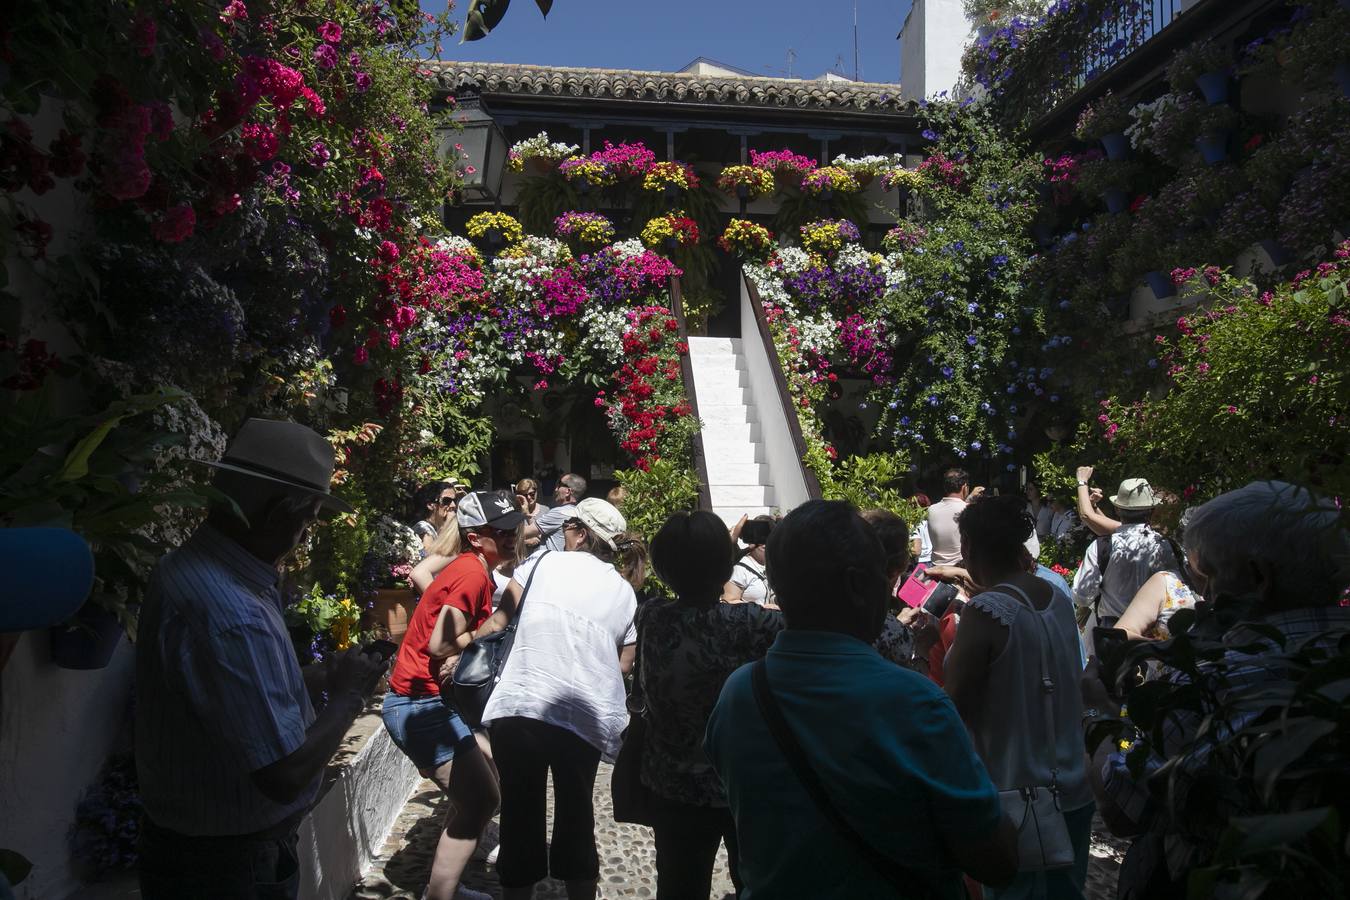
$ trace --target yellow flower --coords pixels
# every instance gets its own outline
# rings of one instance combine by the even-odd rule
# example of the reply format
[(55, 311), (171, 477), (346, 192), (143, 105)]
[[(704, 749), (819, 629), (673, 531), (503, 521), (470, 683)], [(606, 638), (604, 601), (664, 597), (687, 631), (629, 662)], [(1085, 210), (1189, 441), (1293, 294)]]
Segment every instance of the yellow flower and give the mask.
[(466, 224), (466, 230), (470, 237), (481, 238), (490, 230), (495, 229), (499, 231), (505, 241), (509, 244), (515, 244), (522, 240), (524, 236), (523, 229), (518, 220), (508, 214), (499, 212), (482, 212), (471, 217)]

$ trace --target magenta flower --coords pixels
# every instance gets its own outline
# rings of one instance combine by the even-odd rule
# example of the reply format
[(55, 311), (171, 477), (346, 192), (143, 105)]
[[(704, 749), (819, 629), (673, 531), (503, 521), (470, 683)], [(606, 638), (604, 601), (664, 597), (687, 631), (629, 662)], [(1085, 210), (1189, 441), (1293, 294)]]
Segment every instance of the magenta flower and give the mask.
[(364, 93), (369, 90), (372, 85), (372, 77), (367, 73), (357, 71), (354, 75), (354, 81), (357, 92)]
[(342, 28), (338, 23), (331, 21), (327, 21), (317, 27), (317, 32), (320, 38), (327, 43), (332, 44), (337, 44), (341, 42), (343, 34)]

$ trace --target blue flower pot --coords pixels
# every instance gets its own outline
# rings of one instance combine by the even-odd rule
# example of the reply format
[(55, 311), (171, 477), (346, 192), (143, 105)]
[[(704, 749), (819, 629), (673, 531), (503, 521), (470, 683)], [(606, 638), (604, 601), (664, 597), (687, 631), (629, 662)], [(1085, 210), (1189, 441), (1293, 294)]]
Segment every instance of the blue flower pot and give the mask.
[(1227, 103), (1229, 99), (1230, 79), (1226, 72), (1210, 72), (1198, 76), (1195, 80), (1195, 84), (1201, 92), (1207, 104), (1212, 106)]
[(1212, 166), (1226, 161), (1229, 156), (1228, 148), (1229, 140), (1229, 133), (1225, 131), (1203, 135), (1196, 140), (1195, 145), (1200, 152), (1206, 164)]
[(1120, 189), (1113, 188), (1103, 191), (1103, 198), (1110, 213), (1121, 213), (1125, 211), (1128, 205), (1128, 196), (1126, 192)]
[(1257, 242), (1262, 249), (1269, 257), (1272, 263), (1277, 266), (1286, 266), (1291, 260), (1291, 254), (1273, 239), (1267, 239)]
[(1338, 63), (1333, 71), (1333, 78), (1339, 87), (1344, 96), (1350, 97), (1350, 62), (1346, 61), (1342, 61)]
[(1101, 136), (1100, 141), (1110, 161), (1121, 161), (1127, 159), (1130, 152), (1130, 142), (1124, 133), (1114, 132)]
[(1154, 295), (1159, 299), (1173, 296), (1177, 293), (1170, 276), (1165, 273), (1155, 270), (1145, 273), (1145, 278)]

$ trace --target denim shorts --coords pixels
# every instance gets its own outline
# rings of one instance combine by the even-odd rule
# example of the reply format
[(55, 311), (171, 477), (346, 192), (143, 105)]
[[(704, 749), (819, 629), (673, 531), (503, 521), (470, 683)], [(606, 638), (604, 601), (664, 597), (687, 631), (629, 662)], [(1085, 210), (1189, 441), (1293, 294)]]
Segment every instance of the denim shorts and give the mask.
[(423, 773), (430, 773), (454, 758), (457, 748), (467, 741), (474, 742), (473, 732), (454, 709), (444, 704), (438, 694), (410, 698), (391, 691), (385, 695), (382, 711), (383, 722), (393, 741)]

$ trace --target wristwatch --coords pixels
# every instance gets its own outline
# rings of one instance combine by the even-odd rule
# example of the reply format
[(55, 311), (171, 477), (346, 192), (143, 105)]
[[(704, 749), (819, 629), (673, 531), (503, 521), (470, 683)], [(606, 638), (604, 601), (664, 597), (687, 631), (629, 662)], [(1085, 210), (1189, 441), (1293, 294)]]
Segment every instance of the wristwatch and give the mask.
[(1087, 487), (1089, 486), (1088, 482), (1079, 480), (1076, 484), (1080, 487)]

